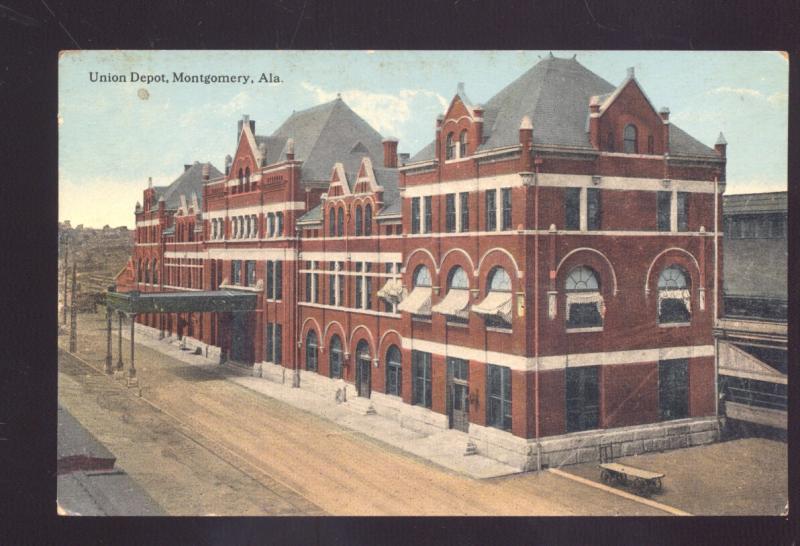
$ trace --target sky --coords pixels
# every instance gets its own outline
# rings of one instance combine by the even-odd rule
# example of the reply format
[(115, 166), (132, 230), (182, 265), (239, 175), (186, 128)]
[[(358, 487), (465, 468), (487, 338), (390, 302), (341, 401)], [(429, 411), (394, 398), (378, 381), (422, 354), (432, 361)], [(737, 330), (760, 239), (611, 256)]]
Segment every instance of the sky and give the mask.
[[(433, 139), (436, 116), (444, 111), (461, 81), (472, 102), (483, 103), (551, 52), (535, 51), (77, 51), (62, 54), (59, 63), (59, 220), (92, 227), (134, 225), (134, 207), (151, 176), (155, 185), (167, 185), (181, 174), (184, 164), (209, 161), (223, 171), (225, 155), (235, 153), (237, 121), (246, 113), (255, 121), (257, 134), (270, 134), (293, 112), (335, 99), (339, 92), (345, 102), (383, 135), (399, 138), (398, 151), (414, 154)], [(788, 60), (778, 52), (641, 52), (552, 51), (556, 57), (571, 57), (616, 86), (625, 79), (627, 67), (635, 67), (635, 76), (656, 108), (670, 107), (670, 121), (710, 147), (722, 131), (728, 143), (727, 194), (785, 190), (787, 186), (788, 92)], [(172, 81), (173, 73), (250, 76), (248, 83), (185, 83)], [(123, 75), (128, 82), (90, 82), (90, 73)], [(142, 75), (164, 75), (167, 82), (130, 82), (132, 71)], [(280, 76), (281, 83), (258, 83), (262, 73)]]

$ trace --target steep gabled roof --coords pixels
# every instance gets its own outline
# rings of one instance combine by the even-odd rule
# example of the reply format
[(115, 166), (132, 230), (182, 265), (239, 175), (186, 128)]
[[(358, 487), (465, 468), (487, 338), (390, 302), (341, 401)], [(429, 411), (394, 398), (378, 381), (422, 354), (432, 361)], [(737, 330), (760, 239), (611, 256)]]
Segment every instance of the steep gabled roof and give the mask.
[[(484, 106), (483, 142), (477, 149), (481, 151), (519, 144), (519, 129), (522, 118), (527, 115), (532, 121), (534, 128), (533, 139), (535, 145), (552, 145), (576, 148), (592, 149), (588, 133), (589, 105), (592, 96), (598, 97), (601, 104), (611, 100), (632, 78), (632, 74), (618, 86), (613, 85), (585, 67), (573, 58), (565, 59), (551, 56), (543, 59), (492, 97)], [(714, 150), (698, 141), (671, 123), (670, 153), (674, 155), (686, 155), (719, 158)], [(410, 159), (409, 163), (430, 160), (435, 157), (435, 142), (431, 142)]]
[[(155, 187), (156, 192), (159, 197), (164, 197), (166, 209), (178, 209), (181, 203), (181, 195), (185, 195), (187, 200), (191, 200), (193, 191), (198, 197), (199, 206), (202, 207), (202, 190), (204, 182), (202, 174), (203, 167), (203, 163), (195, 162), (187, 169), (167, 187)], [(209, 178), (212, 179), (222, 176), (221, 172), (209, 162)]]
[(267, 154), (266, 163), (268, 165), (281, 161), (282, 155), (285, 151), (285, 146), (288, 139), (284, 137), (276, 137), (259, 135), (255, 135), (256, 146), (259, 147), (263, 144), (265, 145)]
[[(295, 159), (303, 161), (302, 176), (304, 181), (328, 181), (331, 165), (340, 161), (347, 172), (357, 172), (362, 158), (366, 155), (376, 162), (383, 163), (383, 148), (381, 135), (344, 103), (340, 97), (332, 101), (293, 114), (269, 137), (275, 139), (286, 139), (293, 138), (295, 143)], [(285, 145), (280, 154), (285, 153)]]

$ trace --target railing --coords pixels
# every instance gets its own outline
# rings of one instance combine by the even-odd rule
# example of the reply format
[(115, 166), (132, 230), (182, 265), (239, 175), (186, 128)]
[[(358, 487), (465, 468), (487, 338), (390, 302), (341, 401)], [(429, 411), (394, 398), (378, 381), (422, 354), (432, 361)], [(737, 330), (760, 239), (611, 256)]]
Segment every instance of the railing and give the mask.
[(737, 403), (753, 406), (786, 411), (787, 409), (788, 399), (787, 395), (783, 395), (764, 392), (760, 392), (741, 388), (728, 386), (726, 389), (728, 395), (727, 400)]

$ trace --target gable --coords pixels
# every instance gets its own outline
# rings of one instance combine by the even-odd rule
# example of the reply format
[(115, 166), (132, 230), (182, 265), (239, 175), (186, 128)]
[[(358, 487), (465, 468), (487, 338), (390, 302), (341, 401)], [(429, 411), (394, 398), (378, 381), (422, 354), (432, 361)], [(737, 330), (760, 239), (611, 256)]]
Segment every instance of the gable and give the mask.
[(600, 149), (609, 151), (608, 140), (613, 135), (614, 143), (614, 151), (619, 152), (623, 151), (623, 137), (625, 128), (631, 124), (635, 126), (637, 133), (638, 153), (647, 155), (649, 148), (649, 140), (652, 136), (653, 146), (653, 154), (660, 155), (665, 152), (667, 144), (665, 140), (664, 122), (648, 98), (635, 79), (631, 78), (625, 82), (613, 93), (606, 98), (601, 105), (599, 123)]
[(455, 95), (450, 104), (445, 114), (445, 124), (449, 121), (453, 121), (457, 122), (460, 118), (466, 117), (472, 120), (473, 116), (472, 111), (463, 101), (459, 95)]
[(239, 169), (243, 171), (249, 166), (251, 173), (255, 173), (259, 167), (258, 161), (260, 154), (258, 151), (254, 137), (250, 131), (248, 125), (244, 124), (239, 140), (236, 152), (232, 162), (229, 177), (233, 179), (237, 178)]
[(336, 163), (333, 168), (331, 174), (328, 192), (328, 198), (341, 197), (347, 196), (351, 194), (347, 178), (347, 176), (344, 170), (342, 163)]

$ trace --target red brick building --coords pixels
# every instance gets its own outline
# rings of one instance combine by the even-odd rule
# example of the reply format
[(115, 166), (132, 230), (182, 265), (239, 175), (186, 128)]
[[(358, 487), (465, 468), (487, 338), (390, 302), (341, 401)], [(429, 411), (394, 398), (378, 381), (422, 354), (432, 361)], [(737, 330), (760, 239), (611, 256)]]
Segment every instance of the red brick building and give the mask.
[[(178, 333), (221, 357), (255, 366), (254, 373), (283, 381), (289, 368), (298, 385), (394, 418), (419, 431), (461, 429), (480, 453), (526, 468), (595, 459), (598, 443), (611, 443), (618, 455), (711, 442), (717, 435), (713, 328), (720, 300), (721, 254), (717, 240), (725, 172), (725, 140), (710, 149), (671, 123), (667, 108), (655, 109), (631, 70), (616, 87), (573, 60), (550, 57), (539, 62), (483, 105), (470, 102), (461, 83), (446, 112), (436, 120), (434, 140), (414, 157), (398, 161), (396, 138), (382, 138), (339, 99), (293, 115), (269, 137), (258, 136), (250, 119), (240, 120), (236, 152), (222, 173), (195, 163), (171, 187), (145, 190), (145, 207), (137, 207), (137, 244), (132, 266), (138, 290), (250, 290), (260, 294), (257, 312), (145, 317), (143, 323), (171, 335)], [(167, 195), (185, 195), (176, 208)]]

